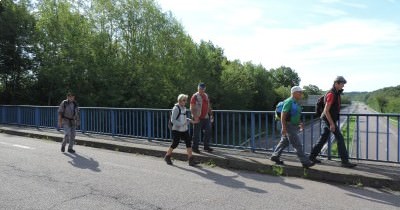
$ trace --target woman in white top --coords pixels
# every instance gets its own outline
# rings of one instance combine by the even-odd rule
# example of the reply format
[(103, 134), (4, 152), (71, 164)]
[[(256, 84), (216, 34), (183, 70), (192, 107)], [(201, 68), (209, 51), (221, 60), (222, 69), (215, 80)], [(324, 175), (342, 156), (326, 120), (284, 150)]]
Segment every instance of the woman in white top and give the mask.
[(172, 135), (173, 139), (172, 143), (167, 152), (164, 159), (168, 165), (172, 165), (171, 156), (173, 151), (179, 144), (180, 140), (184, 140), (186, 145), (188, 157), (188, 161), (190, 166), (194, 166), (195, 164), (192, 154), (191, 141), (192, 140), (188, 130), (188, 123), (199, 123), (186, 117), (186, 108), (185, 106), (187, 101), (188, 95), (180, 94), (177, 99), (178, 103), (173, 106), (171, 118), (172, 128)]

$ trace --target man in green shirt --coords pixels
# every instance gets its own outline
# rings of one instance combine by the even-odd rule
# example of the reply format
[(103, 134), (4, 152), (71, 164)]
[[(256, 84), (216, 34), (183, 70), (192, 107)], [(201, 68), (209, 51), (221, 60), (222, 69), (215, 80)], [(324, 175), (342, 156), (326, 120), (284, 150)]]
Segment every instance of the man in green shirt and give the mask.
[(282, 127), (281, 134), (282, 134), (281, 139), (274, 151), (270, 159), (277, 164), (283, 164), (285, 163), (279, 159), (284, 149), (291, 143), (294, 148), (301, 163), (304, 168), (308, 168), (316, 164), (308, 159), (305, 154), (302, 147), (302, 144), (298, 135), (299, 130), (303, 130), (303, 125), (301, 121), (301, 117), (302, 107), (297, 103), (301, 100), (303, 93), (302, 87), (297, 86), (291, 87), (291, 97), (287, 98), (284, 102), (280, 118)]

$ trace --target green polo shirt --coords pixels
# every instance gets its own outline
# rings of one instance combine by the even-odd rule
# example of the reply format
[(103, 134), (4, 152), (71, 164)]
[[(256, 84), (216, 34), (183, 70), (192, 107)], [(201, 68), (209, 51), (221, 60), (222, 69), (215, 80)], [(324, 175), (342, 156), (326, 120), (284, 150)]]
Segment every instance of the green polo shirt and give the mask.
[(290, 124), (294, 125), (298, 125), (299, 124), (301, 120), (301, 116), (302, 108), (296, 101), (292, 96), (284, 101), (284, 106), (283, 104), (282, 112), (284, 112), (289, 113), (290, 117)]

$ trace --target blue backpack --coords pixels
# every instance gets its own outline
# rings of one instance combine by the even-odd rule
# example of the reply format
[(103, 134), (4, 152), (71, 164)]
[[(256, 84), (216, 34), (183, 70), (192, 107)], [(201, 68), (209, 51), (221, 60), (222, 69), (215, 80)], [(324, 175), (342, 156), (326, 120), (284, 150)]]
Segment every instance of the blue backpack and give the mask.
[[(280, 101), (277, 105), (275, 111), (275, 120), (280, 121), (281, 113), (283, 109), (284, 103), (284, 101)], [(293, 103), (289, 114), (288, 117), (287, 121), (291, 121), (290, 120), (291, 115), (295, 115), (297, 112), (298, 107), (296, 103)]]

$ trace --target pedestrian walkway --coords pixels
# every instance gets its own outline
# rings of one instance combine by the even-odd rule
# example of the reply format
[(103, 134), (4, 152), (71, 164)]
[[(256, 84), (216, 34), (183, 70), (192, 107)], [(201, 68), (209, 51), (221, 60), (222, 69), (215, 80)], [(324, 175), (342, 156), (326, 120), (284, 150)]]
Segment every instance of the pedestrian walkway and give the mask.
[[(212, 153), (203, 152), (195, 155), (196, 160), (204, 164), (226, 168), (251, 171), (273, 175), (300, 177), (311, 180), (342, 184), (379, 188), (383, 188), (400, 191), (400, 164), (365, 161), (360, 161), (352, 160), (359, 165), (352, 169), (340, 167), (340, 161), (323, 160), (322, 164), (316, 165), (309, 169), (304, 169), (295, 155), (288, 154), (284, 154), (281, 159), (285, 161), (285, 166), (278, 166), (269, 160), (270, 153), (254, 152), (245, 150), (229, 149), (215, 147)], [(162, 142), (153, 140), (129, 138), (94, 134), (84, 134), (78, 133), (76, 139), (76, 144), (80, 145), (106, 149), (117, 151), (160, 157), (160, 161), (165, 161), (162, 159), (171, 142)], [(64, 132), (53, 129), (39, 129), (31, 127), (23, 127), (4, 125), (0, 125), (0, 132), (13, 135), (16, 135), (61, 142)], [(173, 158), (184, 161), (187, 160), (186, 150), (182, 147), (178, 147), (174, 152)], [(79, 146), (75, 149), (79, 154)]]

